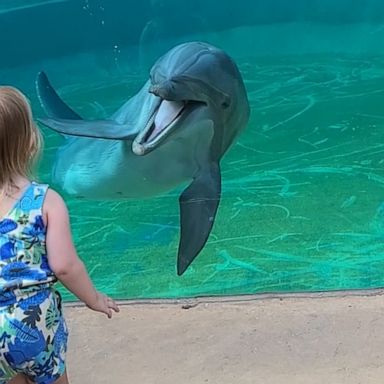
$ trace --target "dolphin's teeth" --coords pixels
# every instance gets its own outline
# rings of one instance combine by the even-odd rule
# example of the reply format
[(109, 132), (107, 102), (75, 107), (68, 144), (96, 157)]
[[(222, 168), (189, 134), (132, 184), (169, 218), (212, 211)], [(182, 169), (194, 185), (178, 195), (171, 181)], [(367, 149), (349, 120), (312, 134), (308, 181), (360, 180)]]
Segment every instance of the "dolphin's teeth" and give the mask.
[(144, 144), (147, 138), (150, 134), (150, 129), (154, 121), (157, 109), (152, 113), (152, 114), (144, 128), (132, 143), (132, 150), (134, 154), (141, 156), (145, 154), (146, 149)]
[(153, 114), (150, 117), (144, 129), (144, 132), (147, 132), (151, 127), (155, 119), (156, 113), (157, 110), (155, 110)]

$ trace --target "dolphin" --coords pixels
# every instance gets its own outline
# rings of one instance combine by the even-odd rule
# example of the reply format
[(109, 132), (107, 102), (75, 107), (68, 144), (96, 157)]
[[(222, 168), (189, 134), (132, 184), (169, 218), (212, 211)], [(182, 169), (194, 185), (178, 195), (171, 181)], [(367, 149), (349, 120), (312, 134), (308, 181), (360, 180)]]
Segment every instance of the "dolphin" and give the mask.
[(185, 188), (179, 197), (180, 219), (180, 235), (177, 264), (177, 274), (181, 276), (204, 247), (213, 226), (221, 195), (221, 183), (220, 160), (237, 137), (245, 128), (249, 119), (250, 111), (246, 90), (240, 73), (234, 61), (222, 50), (204, 42), (188, 42), (175, 47), (159, 58), (150, 71), (150, 78), (136, 95), (130, 98), (107, 120), (85, 120), (59, 97), (43, 71), (39, 73), (36, 80), (37, 95), (47, 116), (38, 120), (44, 125), (64, 135), (67, 139), (58, 151), (52, 174), (53, 182), (70, 195), (101, 199), (119, 199), (151, 197), (167, 192), (181, 185)]

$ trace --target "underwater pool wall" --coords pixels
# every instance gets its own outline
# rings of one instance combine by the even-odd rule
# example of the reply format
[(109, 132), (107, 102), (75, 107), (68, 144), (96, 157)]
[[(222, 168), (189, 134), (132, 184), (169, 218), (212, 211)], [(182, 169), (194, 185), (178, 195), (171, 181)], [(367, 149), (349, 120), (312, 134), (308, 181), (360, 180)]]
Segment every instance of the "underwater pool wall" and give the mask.
[[(4, 1), (0, 8), (0, 37), (1, 55), (0, 68), (22, 65), (42, 59), (58, 57), (84, 51), (103, 49), (111, 49), (115, 46), (124, 46), (137, 45), (144, 27), (149, 20), (158, 17), (166, 20), (172, 26), (164, 35), (170, 34), (174, 37), (203, 32), (219, 32), (228, 29), (247, 26), (268, 25), (279, 23), (317, 23), (329, 25), (345, 25), (358, 23), (379, 24), (384, 22), (384, 3), (379, 0), (297, 0), (293, 1), (281, 0), (241, 0), (224, 2), (220, 0), (195, 0), (191, 2), (176, 0), (159, 0), (164, 5), (159, 10), (154, 11), (149, 0), (134, 1), (130, 0), (83, 0), (35, 1)], [(261, 36), (249, 36), (250, 41), (266, 38)], [(296, 38), (300, 41), (303, 36), (297, 34)], [(195, 22), (200, 18), (202, 22)]]

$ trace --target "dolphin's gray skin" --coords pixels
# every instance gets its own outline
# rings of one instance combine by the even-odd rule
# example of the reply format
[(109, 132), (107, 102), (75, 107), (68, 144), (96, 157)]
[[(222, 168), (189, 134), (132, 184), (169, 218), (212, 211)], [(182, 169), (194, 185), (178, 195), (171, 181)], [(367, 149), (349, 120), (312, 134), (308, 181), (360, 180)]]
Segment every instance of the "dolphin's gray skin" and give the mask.
[(177, 272), (181, 276), (204, 246), (212, 228), (220, 199), (221, 187), (220, 159), (246, 125), (249, 118), (249, 106), (243, 81), (236, 65), (225, 52), (205, 43), (189, 42), (175, 47), (157, 61), (150, 71), (150, 79), (139, 92), (125, 103), (109, 120), (97, 121), (84, 120), (61, 100), (50, 84), (44, 73), (39, 73), (36, 83), (38, 96), (45, 111), (49, 117), (40, 120), (44, 125), (65, 135), (71, 136), (59, 150), (53, 173), (53, 181), (68, 193), (89, 198), (109, 199), (114, 198), (141, 198), (157, 195), (170, 190), (181, 184), (189, 183), (179, 198), (181, 222), (181, 233), (178, 253)]

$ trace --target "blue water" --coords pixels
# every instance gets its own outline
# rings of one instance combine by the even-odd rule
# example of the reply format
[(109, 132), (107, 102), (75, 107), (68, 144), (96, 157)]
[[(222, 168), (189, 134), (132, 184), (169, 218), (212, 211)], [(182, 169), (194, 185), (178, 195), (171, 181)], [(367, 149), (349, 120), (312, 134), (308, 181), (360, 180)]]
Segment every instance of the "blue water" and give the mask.
[[(384, 286), (384, 208), (383, 136), (384, 120), (384, 5), (379, 1), (245, 1), (230, 2), (213, 0), (205, 2), (164, 1), (154, 4), (148, 1), (20, 1), (2, 1), (0, 8), (1, 83), (18, 86), (29, 96), (36, 116), (44, 116), (33, 87), (37, 71), (45, 70), (61, 96), (82, 115), (88, 118), (106, 118), (141, 87), (148, 77), (148, 69), (156, 58), (177, 43), (194, 40), (204, 40), (222, 48), (236, 60), (245, 82), (251, 107), (251, 119), (244, 133), (222, 160), (223, 194), (214, 228), (204, 250), (181, 278), (176, 275), (175, 265), (179, 238), (178, 197), (182, 188), (154, 198), (144, 200), (90, 201), (66, 196), (72, 217), (72, 227), (77, 248), (97, 286), (113, 296), (120, 298), (155, 298), (276, 292), (317, 291), (375, 288)], [(41, 180), (49, 183), (56, 153), (63, 139), (56, 133), (41, 126), (45, 137), (44, 156), (38, 173)]]

